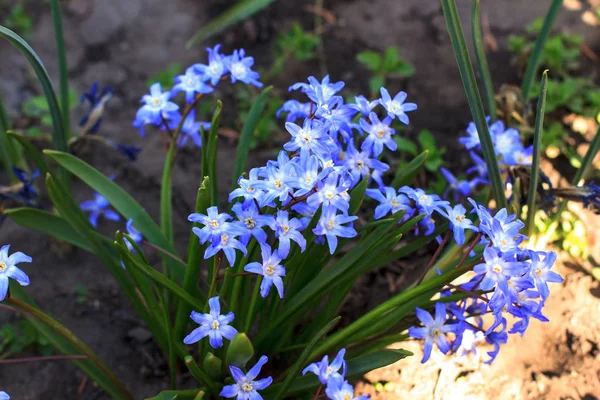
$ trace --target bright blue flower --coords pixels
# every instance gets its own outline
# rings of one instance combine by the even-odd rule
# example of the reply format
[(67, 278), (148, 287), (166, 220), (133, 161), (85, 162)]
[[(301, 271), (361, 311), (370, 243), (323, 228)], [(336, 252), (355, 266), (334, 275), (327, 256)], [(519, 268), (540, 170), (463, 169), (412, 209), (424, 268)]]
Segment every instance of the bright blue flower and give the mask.
[(136, 117), (132, 124), (135, 128), (139, 130), (141, 136), (144, 137), (145, 135), (145, 125), (151, 124), (157, 126), (161, 126), (162, 122), (160, 115), (155, 115), (147, 110), (142, 108), (141, 108), (136, 112)]
[(485, 339), (484, 331), (476, 330), (468, 326), (462, 333), (460, 340), (460, 346), (458, 346), (456, 352), (458, 356), (462, 358), (466, 356), (470, 353), (477, 355), (478, 354), (477, 343), (483, 342)]
[(375, 219), (379, 219), (385, 216), (389, 213), (394, 214), (401, 210), (406, 210), (408, 214), (411, 209), (410, 205), (410, 201), (406, 195), (397, 193), (393, 187), (384, 187), (380, 189), (366, 189), (366, 195), (381, 203), (375, 208), (374, 217)]
[(342, 226), (359, 218), (356, 216), (350, 216), (343, 214), (336, 215), (337, 210), (330, 208), (324, 211), (316, 227), (312, 231), (317, 235), (325, 235), (328, 243), (331, 255), (334, 253), (338, 243), (338, 237), (345, 238), (351, 238), (357, 235), (357, 233), (355, 229), (349, 226)]
[[(356, 114), (356, 110), (349, 106), (344, 104), (343, 100), (340, 96), (336, 96), (331, 99), (326, 107), (318, 108), (315, 112), (316, 117), (320, 118), (324, 122), (326, 122), (329, 129), (328, 131), (332, 138), (337, 138), (338, 134), (342, 136), (347, 143), (352, 137), (352, 131), (351, 126), (353, 126), (352, 117)], [(338, 146), (334, 144), (332, 151)]]
[(303, 224), (296, 218), (289, 219), (289, 215), (287, 211), (279, 210), (275, 222), (271, 226), (279, 242), (278, 255), (283, 259), (289, 255), (290, 249), (290, 240), (292, 240), (298, 244), (302, 252), (304, 252), (306, 247), (306, 240), (299, 230), (303, 229)]
[(428, 194), (423, 190), (419, 188), (415, 189), (406, 186), (402, 187), (398, 191), (407, 195), (410, 199), (414, 200), (419, 213), (425, 213), (430, 216), (434, 210), (437, 209), (442, 208), (449, 204), (449, 202), (440, 199), (439, 195), (432, 194)]
[(533, 151), (533, 145), (526, 148), (519, 144), (515, 145), (511, 151), (503, 155), (503, 161), (506, 165), (510, 166), (523, 165), (531, 165), (532, 161)]
[(304, 119), (309, 117), (311, 113), (311, 103), (302, 103), (296, 100), (287, 100), (283, 105), (277, 112), (275, 117), (280, 118), (281, 113), (287, 113), (286, 120), (288, 122), (293, 122), (299, 119)]
[[(504, 223), (496, 217), (501, 212), (498, 212), (491, 222), (491, 226), (488, 231), (481, 230), (486, 233), (496, 248), (503, 253), (510, 252), (515, 252), (519, 251), (519, 247), (525, 236), (519, 233), (519, 231), (524, 225), (523, 221), (517, 220), (508, 223)], [(484, 229), (488, 229), (485, 225), (484, 224)]]
[(454, 201), (458, 201), (462, 197), (468, 197), (471, 193), (479, 184), (484, 184), (488, 182), (484, 179), (478, 178), (474, 178), (470, 180), (459, 180), (449, 171), (445, 168), (441, 166), (440, 171), (448, 183), (448, 186), (444, 193), (444, 198), (450, 190), (453, 192), (453, 197)]
[(253, 168), (255, 169), (250, 170), (248, 179), (244, 179), (242, 175), (238, 180), (238, 184), (240, 187), (231, 192), (228, 199), (230, 203), (234, 199), (240, 197), (244, 198), (243, 206), (247, 206), (255, 200), (258, 202), (261, 207), (264, 206), (263, 200), (264, 194), (263, 190), (269, 189), (268, 183), (259, 179), (259, 169)]
[(309, 371), (317, 376), (321, 384), (327, 384), (330, 377), (336, 377), (343, 378), (346, 374), (347, 368), (347, 364), (344, 358), (347, 349), (342, 348), (331, 363), (330, 365), (328, 355), (325, 355), (321, 361), (310, 364), (301, 372), (305, 376)]
[(33, 260), (28, 256), (21, 252), (16, 252), (9, 256), (10, 245), (4, 245), (0, 250), (0, 301), (4, 300), (7, 294), (9, 287), (9, 278), (13, 279), (23, 286), (27, 286), (30, 282), (29, 278), (21, 269), (17, 267), (17, 264), (25, 262), (29, 263)]
[(175, 79), (176, 84), (173, 87), (171, 91), (173, 96), (180, 92), (185, 92), (186, 100), (187, 103), (193, 103), (197, 94), (204, 94), (212, 92), (215, 89), (203, 82), (203, 76), (197, 73), (197, 68), (193, 67), (187, 68), (185, 74), (176, 76)]
[(89, 220), (93, 227), (97, 228), (99, 216), (102, 216), (107, 219), (115, 222), (120, 220), (120, 216), (114, 211), (110, 208), (110, 203), (104, 197), (97, 193), (95, 193), (95, 198), (92, 200), (85, 201), (80, 204), (80, 208), (84, 211), (89, 212)]
[(417, 105), (414, 103), (404, 103), (408, 95), (405, 92), (401, 91), (392, 99), (389, 93), (384, 87), (380, 88), (381, 99), (379, 100), (382, 105), (387, 111), (389, 116), (393, 118), (397, 117), (400, 121), (406, 125), (410, 124), (409, 123), (409, 119), (406, 113), (417, 109)]
[(349, 104), (348, 106), (361, 113), (366, 118), (376, 106), (380, 104), (379, 100), (368, 101), (364, 96), (360, 95), (355, 97), (354, 96), (355, 104)]
[(218, 240), (221, 233), (227, 231), (231, 224), (227, 222), (233, 218), (227, 213), (219, 213), (217, 206), (212, 206), (207, 209), (207, 215), (196, 213), (189, 215), (188, 220), (205, 226), (201, 228), (195, 227), (191, 229), (198, 237), (201, 244), (203, 244), (208, 240)]
[(359, 152), (354, 146), (352, 142), (349, 142), (345, 154), (344, 158), (345, 165), (348, 169), (352, 178), (352, 186), (356, 185), (358, 182), (368, 174), (372, 174), (372, 170), (377, 171), (384, 172), (388, 170), (390, 166), (374, 158), (369, 151), (363, 151)]
[[(531, 266), (530, 273), (535, 283), (535, 285), (544, 300), (549, 296), (548, 282), (557, 283), (563, 282), (563, 278), (558, 274), (551, 270), (556, 260), (557, 256), (556, 252), (546, 252), (548, 253), (531, 251), (529, 253), (531, 261)], [(539, 258), (543, 255), (543, 259)]]
[(288, 182), (293, 170), (297, 169), (297, 164), (291, 163), (286, 151), (280, 151), (276, 162), (271, 160), (267, 164), (264, 170), (264, 173), (266, 180), (270, 185), (265, 189), (263, 201), (267, 204), (277, 198), (282, 202), (288, 199), (289, 195), (292, 191), (292, 188)]
[(114, 93), (112, 87), (105, 87), (99, 95), (98, 92), (98, 83), (97, 81), (92, 84), (89, 93), (83, 93), (80, 99), (80, 105), (87, 101), (89, 104), (89, 109), (79, 122), (82, 134), (88, 133), (95, 133), (98, 131), (106, 105), (112, 97)]
[[(132, 238), (134, 242), (139, 244), (143, 240), (143, 236), (141, 232), (134, 227), (134, 221), (133, 219), (129, 219), (126, 224), (127, 233)], [(125, 240), (126, 247), (131, 251), (135, 250), (134, 249), (133, 245), (127, 240)]]
[(0, 391), (0, 400), (10, 400), (10, 396), (5, 392), (4, 391)]
[(394, 152), (397, 148), (397, 144), (392, 137), (396, 131), (389, 126), (392, 122), (392, 117), (388, 116), (382, 121), (379, 120), (376, 114), (372, 112), (369, 116), (370, 124), (366, 120), (360, 119), (360, 125), (363, 130), (369, 134), (360, 148), (364, 151), (372, 151), (373, 156), (378, 156), (382, 153), (384, 145)]
[(275, 218), (271, 215), (260, 215), (259, 210), (253, 202), (244, 208), (240, 202), (233, 205), (232, 210), (237, 216), (239, 221), (237, 223), (243, 233), (241, 234), (239, 239), (243, 245), (247, 246), (253, 235), (259, 244), (266, 244), (268, 238), (266, 233), (263, 229), (264, 226), (269, 226), (273, 225)]
[(297, 176), (290, 176), (287, 180), (287, 184), (294, 188), (298, 189), (294, 194), (296, 197), (305, 195), (312, 191), (321, 178), (323, 173), (319, 173), (319, 161), (317, 157), (313, 155), (309, 156), (304, 156), (301, 154), (299, 161), (295, 166)]
[(494, 147), (497, 155), (502, 155), (505, 159), (511, 153), (520, 149), (522, 146), (520, 142), (520, 134), (516, 129), (510, 128), (502, 132), (498, 132), (495, 136)]
[(507, 333), (503, 331), (499, 332), (492, 332), (486, 335), (485, 339), (487, 343), (494, 346), (494, 350), (487, 353), (491, 358), (484, 363), (491, 364), (495, 359), (499, 353), (500, 345), (506, 343), (508, 339)]
[(264, 85), (257, 80), (260, 78), (259, 72), (250, 70), (254, 63), (253, 57), (245, 57), (245, 53), (244, 48), (233, 52), (232, 56), (228, 57), (225, 62), (227, 67), (231, 74), (231, 80), (233, 84), (238, 80), (246, 84), (250, 84), (260, 88)]
[(261, 246), (262, 264), (258, 262), (254, 262), (250, 263), (244, 267), (244, 271), (261, 275), (263, 276), (260, 288), (261, 297), (266, 298), (269, 293), (272, 286), (275, 285), (280, 298), (284, 298), (284, 289), (282, 277), (286, 275), (285, 267), (279, 263), (283, 260), (281, 258), (277, 251), (272, 252), (269, 246), (265, 245), (266, 246)]
[(259, 390), (263, 390), (269, 386), (273, 381), (272, 377), (263, 378), (257, 381), (255, 380), (263, 366), (268, 360), (267, 356), (262, 356), (254, 367), (249, 370), (247, 374), (244, 374), (242, 370), (234, 366), (230, 366), (230, 370), (233, 380), (237, 383), (230, 385), (224, 386), (220, 394), (221, 397), (232, 398), (237, 396), (237, 400), (263, 400), (262, 396), (258, 392)]
[(344, 87), (345, 83), (341, 81), (334, 83), (330, 83), (330, 78), (327, 74), (320, 83), (315, 77), (311, 76), (307, 79), (309, 83), (297, 83), (289, 87), (290, 91), (299, 89), (309, 97), (313, 102), (317, 103), (317, 107), (321, 107), (327, 103)]
[(208, 65), (202, 64), (196, 64), (192, 67), (201, 77), (204, 80), (210, 81), (213, 86), (217, 85), (225, 73), (228, 72), (226, 65), (227, 58), (218, 52), (222, 46), (219, 44), (212, 49), (207, 47), (208, 55)]
[[(202, 141), (200, 133), (201, 128), (205, 130), (209, 130), (211, 125), (209, 122), (195, 121), (196, 112), (193, 109), (186, 118), (181, 128), (181, 132), (177, 141), (177, 145), (180, 147), (184, 147), (190, 138), (198, 149), (202, 147)], [(170, 115), (168, 122), (169, 128), (173, 130), (177, 129), (180, 125), (182, 116), (178, 112)]]
[(170, 113), (178, 110), (180, 106), (170, 101), (171, 96), (171, 92), (163, 92), (160, 83), (154, 83), (150, 88), (150, 94), (147, 94), (142, 97), (142, 102), (146, 103), (140, 108), (139, 113), (147, 114), (153, 117), (153, 120), (160, 119), (161, 115)]
[(340, 179), (340, 175), (335, 172), (331, 172), (324, 180), (317, 183), (317, 189), (315, 193), (308, 197), (307, 202), (310, 207), (317, 209), (322, 203), (324, 211), (333, 208), (345, 213), (349, 210), (349, 197), (347, 193), (349, 186), (343, 184)]
[(235, 238), (235, 236), (240, 234), (240, 228), (233, 224), (228, 223), (221, 233), (219, 237), (212, 239), (211, 246), (208, 246), (203, 257), (207, 259), (213, 256), (222, 250), (231, 266), (235, 265), (236, 255), (236, 250), (240, 250), (247, 257), (247, 248), (240, 241)]
[(188, 345), (195, 343), (208, 336), (210, 344), (213, 348), (219, 348), (223, 346), (223, 336), (230, 341), (237, 334), (237, 330), (229, 325), (234, 319), (234, 313), (230, 312), (224, 315), (221, 314), (221, 309), (218, 296), (208, 299), (210, 313), (204, 314), (192, 310), (190, 317), (201, 326), (197, 328), (184, 338), (183, 342)]
[(346, 381), (342, 377), (338, 376), (332, 376), (332, 378), (327, 382), (327, 386), (325, 392), (327, 396), (330, 400), (369, 400), (371, 396), (367, 395), (363, 395), (355, 397), (354, 388)]
[[(467, 169), (466, 172), (468, 174), (476, 173), (480, 178), (487, 178), (487, 167), (483, 158), (482, 158), (474, 152), (472, 151), (469, 153), (475, 165)], [(487, 180), (484, 181), (487, 183)]]
[(328, 139), (327, 132), (329, 128), (328, 125), (318, 121), (313, 121), (309, 119), (306, 119), (301, 127), (291, 122), (286, 122), (285, 127), (287, 131), (291, 134), (292, 140), (285, 144), (284, 144), (283, 148), (288, 151), (295, 151), (300, 149), (301, 154), (307, 155), (311, 153), (316, 155), (323, 160), (330, 157), (330, 151), (324, 142)]
[(486, 247), (484, 251), (484, 263), (479, 264), (474, 267), (473, 271), (482, 278), (479, 288), (486, 291), (493, 289), (497, 285), (504, 294), (509, 295), (508, 280), (513, 276), (521, 275), (526, 272), (527, 265), (521, 262), (517, 262), (513, 257), (503, 255), (494, 247)]
[[(471, 150), (474, 148), (480, 148), (480, 141), (478, 132), (476, 126), (474, 122), (470, 122), (466, 130), (467, 136), (465, 137), (460, 137), (458, 140), (459, 143), (464, 144), (467, 150)], [(489, 115), (486, 119), (488, 126), (491, 119)]]
[(430, 313), (417, 307), (415, 311), (418, 319), (423, 323), (424, 327), (410, 327), (408, 332), (411, 337), (419, 339), (425, 339), (424, 351), (424, 355), (421, 361), (424, 364), (430, 357), (434, 342), (443, 354), (450, 352), (450, 345), (445, 334), (451, 332), (455, 333), (461, 327), (457, 324), (446, 325), (446, 309), (444, 303), (435, 303), (435, 320)]
[(459, 247), (463, 245), (465, 240), (465, 229), (478, 232), (478, 230), (470, 219), (466, 217), (466, 208), (460, 204), (458, 204), (453, 207), (446, 205), (437, 209), (439, 213), (450, 221), (450, 224), (453, 230), (454, 238)]

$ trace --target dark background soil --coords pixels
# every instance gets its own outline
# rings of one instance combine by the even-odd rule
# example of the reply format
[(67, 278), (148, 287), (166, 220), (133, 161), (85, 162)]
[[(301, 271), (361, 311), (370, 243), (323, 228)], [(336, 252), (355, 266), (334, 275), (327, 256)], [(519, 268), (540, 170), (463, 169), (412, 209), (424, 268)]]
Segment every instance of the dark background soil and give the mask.
[[(79, 155), (129, 190), (153, 217), (158, 216), (160, 178), (164, 157), (164, 145), (158, 133), (153, 132), (142, 139), (131, 125), (141, 95), (147, 91), (146, 80), (176, 61), (185, 66), (205, 59), (204, 44), (186, 51), (183, 44), (200, 26), (235, 2), (222, 0), (71, 0), (64, 3), (64, 24), (71, 84), (81, 94), (95, 81), (115, 87), (116, 95), (106, 111), (102, 134), (128, 144), (140, 144), (145, 148), (136, 164), (103, 147), (86, 147)], [(420, 109), (412, 115), (408, 136), (426, 128), (432, 131), (440, 144), (457, 150), (457, 141), (470, 117), (438, 0), (326, 0), (324, 5), (338, 20), (324, 35), (324, 64), (334, 80), (344, 80), (352, 93), (368, 92), (366, 70), (354, 60), (358, 52), (369, 49), (381, 51), (389, 46), (398, 46), (401, 56), (416, 66), (416, 74), (410, 78), (389, 81), (390, 92), (405, 90)], [(535, 342), (519, 341), (501, 355), (481, 390), (468, 378), (474, 374), (460, 375), (467, 388), (459, 390), (455, 380), (447, 379), (442, 389), (424, 390), (437, 377), (428, 369), (416, 373), (419, 355), (403, 367), (395, 368), (393, 378), (377, 376), (370, 381), (396, 381), (398, 390), (377, 394), (373, 386), (362, 387), (380, 398), (395, 399), (411, 394), (413, 398), (468, 398), (478, 399), (495, 398), (599, 398), (598, 329), (580, 329), (594, 321), (598, 328), (598, 284), (577, 267), (563, 270), (578, 287), (563, 289), (570, 294), (552, 302), (552, 321), (527, 335)], [(136, 316), (107, 270), (93, 257), (78, 249), (59, 250), (47, 236), (26, 230), (7, 220), (0, 228), (0, 244), (8, 243), (33, 257), (34, 262), (25, 268), (33, 283), (27, 290), (41, 305), (83, 339), (119, 375), (138, 399), (150, 396), (167, 387), (164, 364)], [(82, 385), (83, 374), (67, 361), (0, 366), (0, 388), (12, 394), (15, 400), (44, 399), (107, 399), (90, 381)], [(258, 15), (217, 37), (226, 52), (243, 46), (261, 67), (270, 65), (274, 37), (296, 21), (311, 30), (314, 16), (303, 9), (311, 1), (279, 0)], [(499, 48), (488, 56), (496, 87), (504, 83), (519, 84), (519, 77), (506, 50), (507, 35), (522, 32), (526, 24), (546, 12), (549, 0), (482, 0), (482, 7)], [(199, 154), (191, 149), (181, 153), (174, 170), (175, 237), (182, 251), (186, 250), (189, 228), (186, 218), (192, 208), (199, 178)], [(12, 115), (16, 116), (21, 103), (39, 90), (24, 59), (4, 41), (0, 45), (0, 92)], [(31, 8), (36, 17), (32, 44), (53, 77), (57, 76), (51, 17), (46, 4)], [(584, 24), (580, 17), (590, 4), (571, 0), (583, 7), (576, 11), (563, 9), (557, 18), (556, 28), (583, 34), (589, 47), (599, 53), (598, 28)], [(274, 83), (280, 91), (310, 75), (321, 76), (320, 64), (316, 63), (291, 63)], [(218, 155), (223, 190), (228, 189), (233, 146), (223, 140)], [(360, 309), (372, 304), (376, 289), (371, 285), (360, 287)], [(461, 165), (468, 154), (448, 151), (445, 159), (452, 165)], [(468, 27), (470, 0), (458, 1), (464, 26)], [(82, 305), (75, 302), (78, 283), (86, 287), (90, 296)], [(74, 191), (80, 201), (93, 195), (89, 189), (77, 183)], [(259, 149), (251, 163), (257, 164), (271, 153), (268, 149)], [(232, 113), (236, 106), (225, 89), (225, 112)], [(102, 223), (101, 229), (110, 234), (125, 224)], [(0, 324), (15, 319), (14, 315), (0, 311)], [(587, 380), (577, 382), (573, 372), (585, 369)], [(577, 343), (589, 343), (592, 348), (586, 352), (578, 348)], [(576, 343), (573, 352), (558, 351), (571, 343)], [(499, 391), (508, 384), (516, 387), (515, 391)], [(529, 390), (544, 381), (545, 390)], [(511, 358), (516, 354), (529, 354), (529, 357)], [(566, 388), (574, 381), (580, 389)]]

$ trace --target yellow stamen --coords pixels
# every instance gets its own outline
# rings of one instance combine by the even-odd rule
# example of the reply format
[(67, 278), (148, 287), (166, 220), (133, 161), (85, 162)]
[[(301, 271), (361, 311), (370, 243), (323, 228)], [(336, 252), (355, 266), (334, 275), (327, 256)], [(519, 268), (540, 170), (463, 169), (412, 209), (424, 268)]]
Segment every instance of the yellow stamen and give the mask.
[(219, 329), (220, 325), (218, 321), (216, 320), (215, 319), (212, 323), (211, 327), (214, 331), (215, 330)]
[(8, 268), (8, 267), (5, 262), (1, 261), (0, 262), (0, 272), (2, 272), (6, 269)]
[(269, 264), (265, 269), (265, 274), (269, 276), (273, 275), (275, 271), (274, 270), (275, 266), (273, 264)]
[(219, 222), (216, 220), (212, 220), (209, 222), (209, 226), (215, 229), (219, 227)]

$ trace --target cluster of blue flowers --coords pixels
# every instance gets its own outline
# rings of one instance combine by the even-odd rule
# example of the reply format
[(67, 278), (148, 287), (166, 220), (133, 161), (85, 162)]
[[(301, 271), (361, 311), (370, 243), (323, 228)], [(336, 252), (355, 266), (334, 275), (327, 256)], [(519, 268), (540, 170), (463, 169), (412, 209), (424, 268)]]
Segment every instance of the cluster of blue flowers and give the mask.
[[(417, 308), (416, 313), (419, 320), (423, 323), (423, 327), (411, 327), (408, 334), (412, 337), (425, 340), (423, 363), (429, 359), (434, 342), (444, 354), (452, 350), (461, 353), (468, 351), (477, 351), (473, 341), (478, 339), (494, 346), (494, 350), (488, 352), (490, 364), (497, 356), (501, 344), (506, 343), (508, 334), (524, 334), (532, 317), (541, 321), (549, 321), (541, 312), (549, 295), (548, 282), (562, 282), (562, 277), (551, 270), (556, 260), (556, 253), (522, 249), (521, 244), (526, 237), (519, 232), (525, 224), (503, 208), (494, 215), (486, 208), (469, 199), (473, 206), (472, 212), (476, 214), (479, 221), (478, 227), (466, 217), (464, 207), (457, 205), (452, 209), (448, 206), (436, 210), (448, 219), (453, 228), (455, 241), (461, 246), (464, 242), (464, 230), (469, 229), (479, 233), (476, 239), (479, 245), (484, 246), (482, 262), (473, 268), (474, 275), (470, 281), (458, 287), (458, 290), (473, 294), (470, 298), (446, 305), (442, 298), (449, 295), (451, 291), (443, 291), (441, 302), (436, 303), (434, 318), (425, 310)], [(484, 328), (482, 315), (490, 312), (493, 317), (493, 323)], [(510, 315), (518, 321), (508, 330), (506, 315)], [(453, 333), (455, 338), (453, 342), (449, 343), (446, 333)]]

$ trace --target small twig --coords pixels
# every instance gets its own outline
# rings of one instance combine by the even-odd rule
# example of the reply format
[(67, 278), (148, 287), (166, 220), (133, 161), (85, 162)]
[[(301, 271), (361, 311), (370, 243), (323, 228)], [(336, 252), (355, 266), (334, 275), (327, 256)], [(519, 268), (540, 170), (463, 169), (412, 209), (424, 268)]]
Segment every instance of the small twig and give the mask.
[(84, 390), (88, 380), (88, 376), (86, 375), (85, 374), (82, 378), (77, 390), (78, 395), (79, 394), (83, 393)]
[(187, 264), (181, 259), (175, 255), (161, 248), (146, 240), (142, 240), (142, 244), (143, 244), (167, 256), (177, 262), (185, 266), (187, 266)]
[(457, 268), (461, 266), (465, 261), (468, 256), (474, 248), (480, 241), (482, 236), (482, 232), (479, 232), (473, 241), (467, 249), (465, 250), (463, 255), (456, 267)]
[(454, 285), (448, 282), (444, 283), (448, 288), (456, 290), (477, 298), (487, 303), (490, 301), (485, 297), (478, 293), (463, 288), (459, 286)]
[(427, 273), (437, 260), (441, 254), (442, 251), (448, 242), (453, 232), (449, 231), (448, 231), (445, 236), (443, 240), (430, 260), (426, 267), (421, 274), (416, 284), (417, 287), (421, 282), (422, 282), (425, 277)]
[(320, 385), (314, 397), (313, 396), (313, 400), (314, 400), (318, 399), (321, 393), (323, 385)]
[(24, 363), (31, 362), (48, 361), (61, 360), (84, 359), (90, 358), (86, 355), (57, 355), (55, 356), (51, 356), (29, 357), (0, 360), (0, 364), (7, 364)]

